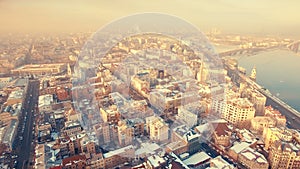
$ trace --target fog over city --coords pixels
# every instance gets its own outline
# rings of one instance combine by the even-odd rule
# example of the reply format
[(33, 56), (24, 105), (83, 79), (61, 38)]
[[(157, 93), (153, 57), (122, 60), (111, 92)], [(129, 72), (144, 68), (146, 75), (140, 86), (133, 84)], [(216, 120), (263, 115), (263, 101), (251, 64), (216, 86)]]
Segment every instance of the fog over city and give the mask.
[(129, 0), (114, 0), (110, 1), (102, 0), (90, 0), (86, 1), (76, 0), (71, 1), (67, 0), (54, 0), (50, 1), (32, 0), (0, 0), (0, 19), (1, 23), (0, 32), (25, 32), (29, 33), (36, 32), (64, 32), (95, 31), (101, 27), (115, 19), (136, 13), (147, 12), (160, 12), (178, 16), (192, 23), (198, 27), (203, 31), (207, 31), (214, 27), (220, 28), (223, 32), (230, 33), (241, 33), (265, 35), (295, 36), (299, 37), (300, 17), (299, 9), (300, 1), (296, 0), (290, 0), (286, 3), (279, 0), (247, 0), (243, 1), (237, 0), (166, 0), (162, 1), (156, 0), (149, 1)]
[(0, 168), (7, 169), (212, 169), (300, 169), (300, 25), (299, 0), (282, 1), (278, 0), (0, 0)]

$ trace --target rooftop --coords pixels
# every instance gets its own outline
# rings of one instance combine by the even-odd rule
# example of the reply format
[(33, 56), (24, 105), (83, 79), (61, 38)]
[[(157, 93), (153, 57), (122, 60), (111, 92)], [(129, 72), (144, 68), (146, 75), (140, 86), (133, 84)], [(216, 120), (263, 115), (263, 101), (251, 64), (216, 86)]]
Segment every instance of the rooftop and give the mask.
[(146, 155), (155, 154), (155, 151), (159, 150), (161, 148), (158, 144), (154, 143), (142, 143), (140, 148), (135, 151), (135, 154), (138, 155), (144, 154)]
[(81, 127), (80, 123), (76, 121), (66, 121), (65, 124), (66, 129), (74, 128), (79, 127)]
[(115, 155), (122, 155), (120, 154), (126, 155), (126, 153), (129, 149), (130, 150), (135, 148), (131, 145), (130, 145), (126, 147), (125, 147), (112, 151), (111, 151), (102, 155), (106, 158), (107, 158), (111, 157)]
[(17, 87), (22, 87), (26, 85), (27, 85), (28, 81), (28, 79), (20, 78), (19, 78), (15, 80), (13, 85)]
[(188, 127), (185, 125), (181, 125), (179, 126), (174, 128), (173, 131), (177, 133), (179, 135), (183, 137), (186, 133), (190, 130), (189, 127)]
[(10, 121), (12, 122), (11, 123), (10, 125), (7, 129), (7, 131), (6, 131), (4, 136), (2, 140), (4, 144), (5, 143), (12, 144), (13, 138), (14, 140), (14, 135), (16, 128), (18, 124), (18, 121), (14, 119)]
[(17, 68), (17, 69), (21, 70), (21, 69), (25, 70), (26, 69), (44, 69), (42, 68), (46, 69), (55, 68), (60, 68), (60, 67), (65, 65), (65, 63), (57, 63), (53, 64), (35, 64), (25, 65), (21, 67)]
[(189, 131), (185, 134), (184, 135), (185, 140), (189, 142), (195, 140), (195, 138), (200, 138), (200, 134), (196, 133), (193, 131)]
[(240, 142), (242, 143), (238, 143), (231, 147), (230, 150), (231, 150), (238, 154), (239, 153), (249, 147), (250, 147), (250, 144), (245, 142)]
[(239, 134), (240, 133), (242, 138), (240, 138), (246, 142), (251, 143), (252, 143), (257, 141), (256, 137), (249, 131), (246, 129), (241, 129), (243, 130), (239, 130)]
[(264, 156), (258, 152), (257, 152), (253, 149), (249, 147), (248, 148), (244, 150), (239, 154), (241, 155), (248, 159), (248, 160), (255, 161), (257, 163), (268, 163), (268, 162)]
[(85, 155), (74, 155), (76, 156), (72, 156), (64, 159), (62, 161), (63, 166), (69, 165), (73, 163), (77, 163), (79, 161), (86, 161), (86, 159)]
[(23, 90), (21, 89), (17, 90), (16, 90), (12, 92), (11, 92), (8, 98), (8, 100), (11, 99), (21, 99), (23, 96)]
[(253, 104), (246, 98), (234, 98), (232, 99), (227, 101), (227, 103), (228, 103), (236, 107), (238, 107), (244, 109), (252, 109), (250, 108), (254, 109), (253, 106)]
[(205, 124), (199, 125), (195, 127), (195, 131), (201, 134), (202, 133), (203, 133), (209, 129), (209, 124), (207, 123)]
[(278, 141), (275, 141), (273, 146), (277, 149), (282, 151), (297, 152), (295, 153), (300, 154), (300, 145), (298, 144), (294, 145), (294, 144), (290, 142), (286, 142), (281, 140), (276, 140)]
[(45, 168), (45, 148), (44, 144), (38, 144), (35, 148), (35, 163), (34, 168), (38, 168), (37, 169), (41, 168)]
[(48, 106), (52, 104), (53, 102), (53, 96), (50, 94), (46, 94), (48, 95), (41, 95), (40, 94), (39, 99), (38, 103), (39, 101), (39, 107)]
[(217, 156), (217, 157), (211, 160), (210, 163), (210, 169), (234, 169), (235, 167), (230, 164), (226, 161), (220, 156)]
[(217, 123), (213, 122), (212, 125), (214, 129), (216, 134), (219, 136), (227, 136), (229, 134), (230, 130), (228, 127), (227, 123), (224, 123), (220, 122), (222, 123)]
[(211, 157), (206, 154), (205, 152), (201, 152), (197, 153), (193, 155), (187, 159), (183, 161), (183, 163), (189, 166), (190, 165), (197, 165), (206, 161), (210, 159)]
[(165, 159), (157, 155), (153, 155), (149, 157), (148, 156), (148, 160), (154, 168), (156, 168), (160, 166), (162, 164), (166, 162)]

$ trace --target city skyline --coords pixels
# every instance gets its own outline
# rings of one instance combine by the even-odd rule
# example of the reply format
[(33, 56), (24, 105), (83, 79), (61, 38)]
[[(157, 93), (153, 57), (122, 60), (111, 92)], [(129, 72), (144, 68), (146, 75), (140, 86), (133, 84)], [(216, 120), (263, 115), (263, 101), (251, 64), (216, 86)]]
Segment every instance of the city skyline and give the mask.
[(271, 35), (299, 38), (300, 33), (299, 31), (300, 23), (298, 19), (300, 15), (297, 11), (297, 7), (300, 5), (299, 1), (293, 0), (286, 3), (279, 1), (271, 1), (267, 0), (263, 1), (241, 1), (235, 0), (225, 1), (221, 0), (207, 1), (209, 0), (195, 1), (191, 0), (185, 1), (178, 0), (174, 1), (152, 1), (146, 2), (133, 0), (123, 1), (97, 1), (93, 0), (89, 1), (82, 1), (76, 0), (71, 2), (67, 1), (43, 1), (31, 0), (27, 1), (15, 0), (2, 0), (0, 3), (0, 19), (3, 24), (0, 29), (0, 33), (18, 33), (22, 32), (27, 33), (39, 33), (82, 32), (90, 31), (94, 32), (105, 25), (118, 18), (138, 13), (149, 12), (155, 12), (164, 13), (177, 16), (184, 19), (198, 27), (202, 31), (208, 31), (215, 27), (226, 33), (242, 34)]

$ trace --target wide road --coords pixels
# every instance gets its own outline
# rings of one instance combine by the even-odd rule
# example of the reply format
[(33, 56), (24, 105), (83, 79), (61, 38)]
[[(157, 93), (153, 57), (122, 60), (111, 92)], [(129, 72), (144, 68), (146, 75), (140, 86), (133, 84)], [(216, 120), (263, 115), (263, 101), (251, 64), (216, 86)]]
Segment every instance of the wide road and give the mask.
[(287, 127), (294, 129), (300, 130), (300, 120), (299, 115), (297, 116), (293, 110), (289, 110), (289, 106), (286, 106), (286, 104), (282, 102), (277, 98), (271, 94), (266, 92), (262, 87), (255, 82), (250, 79), (246, 76), (242, 74), (237, 74), (239, 75), (241, 79), (245, 80), (248, 84), (256, 89), (267, 98), (267, 100), (266, 105), (270, 105), (281, 112), (281, 114), (285, 116), (287, 120)]
[[(18, 133), (17, 138), (17, 143), (15, 147), (15, 154), (18, 155), (17, 159), (17, 169), (24, 169), (28, 168), (30, 161), (30, 154), (34, 147), (32, 147), (33, 133), (32, 135), (33, 127), (35, 106), (38, 102), (39, 90), (39, 81), (37, 80), (30, 80), (29, 82), (27, 91), (24, 100), (23, 104), (21, 122), (20, 120), (20, 125), (24, 124), (24, 129), (23, 131)], [(22, 139), (19, 138), (21, 137)]]
[(267, 100), (266, 105), (270, 105), (274, 108), (280, 111), (282, 115), (284, 115), (286, 117), (287, 121), (287, 127), (300, 130), (300, 118), (298, 117), (287, 109), (273, 100), (268, 97), (267, 96)]

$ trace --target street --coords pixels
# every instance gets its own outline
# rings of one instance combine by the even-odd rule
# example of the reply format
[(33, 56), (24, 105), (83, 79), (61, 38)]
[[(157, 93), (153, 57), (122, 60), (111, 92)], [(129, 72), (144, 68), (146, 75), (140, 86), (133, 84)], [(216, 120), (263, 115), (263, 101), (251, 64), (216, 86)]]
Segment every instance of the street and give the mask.
[(35, 118), (34, 114), (35, 110), (35, 107), (38, 102), (39, 90), (39, 81), (37, 80), (30, 80), (29, 82), (27, 91), (23, 102), (22, 113), (19, 124), (18, 131), (13, 149), (13, 154), (17, 156), (16, 161), (14, 167), (18, 169), (27, 169), (30, 163), (31, 152), (34, 147), (30, 144), (32, 144), (33, 136), (32, 132), (33, 130), (33, 123)]
[(275, 109), (279, 110), (281, 113), (281, 114), (285, 116), (287, 120), (287, 126), (290, 128), (296, 129), (300, 129), (300, 121), (299, 117), (298, 117), (282, 106), (271, 99), (267, 97), (267, 100), (266, 105), (270, 105)]
[(289, 108), (288, 106), (286, 107), (283, 105), (287, 103), (282, 103), (280, 104), (281, 101), (277, 98), (271, 94), (267, 92), (259, 85), (255, 82), (250, 79), (246, 76), (242, 74), (239, 73), (238, 75), (250, 85), (256, 89), (267, 98), (266, 105), (267, 106), (271, 105), (274, 108), (280, 111), (282, 115), (283, 115), (286, 117), (287, 121), (287, 127), (300, 130), (299, 129), (300, 127), (300, 120), (299, 115), (297, 116), (293, 110), (288, 110)]

